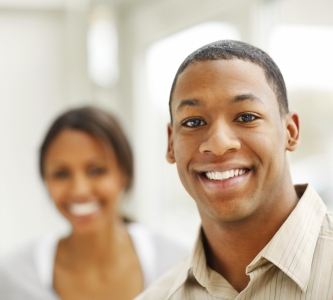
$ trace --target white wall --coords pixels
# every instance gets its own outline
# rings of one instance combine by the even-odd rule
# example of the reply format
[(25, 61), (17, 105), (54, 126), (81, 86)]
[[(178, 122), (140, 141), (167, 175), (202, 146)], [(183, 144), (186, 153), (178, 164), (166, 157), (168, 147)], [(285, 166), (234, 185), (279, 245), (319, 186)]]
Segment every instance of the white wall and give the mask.
[(63, 11), (31, 11), (1, 10), (0, 15), (0, 115), (1, 124), (0, 133), (0, 167), (0, 253), (5, 252), (15, 247), (19, 244), (36, 237), (50, 230), (61, 230), (65, 228), (64, 222), (55, 211), (39, 177), (37, 166), (38, 148), (45, 130), (54, 116), (69, 105), (68, 70), (66, 47), (65, 15)]

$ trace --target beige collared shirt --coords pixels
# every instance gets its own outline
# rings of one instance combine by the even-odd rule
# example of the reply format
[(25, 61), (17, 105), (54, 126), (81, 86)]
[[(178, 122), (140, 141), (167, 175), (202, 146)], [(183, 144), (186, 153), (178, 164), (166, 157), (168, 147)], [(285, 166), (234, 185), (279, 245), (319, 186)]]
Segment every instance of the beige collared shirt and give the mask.
[(294, 210), (268, 244), (246, 268), (246, 274), (250, 276), (250, 281), (247, 287), (239, 293), (219, 274), (207, 266), (206, 259), (201, 237), (199, 236), (192, 254), (183, 260), (140, 296), (135, 300), (203, 300), (222, 299), (229, 300), (233, 299), (242, 300), (252, 299), (261, 300), (284, 299), (315, 300), (333, 300), (333, 213), (327, 211), (326, 207), (314, 189), (309, 185), (296, 186), (297, 193), (302, 196)]

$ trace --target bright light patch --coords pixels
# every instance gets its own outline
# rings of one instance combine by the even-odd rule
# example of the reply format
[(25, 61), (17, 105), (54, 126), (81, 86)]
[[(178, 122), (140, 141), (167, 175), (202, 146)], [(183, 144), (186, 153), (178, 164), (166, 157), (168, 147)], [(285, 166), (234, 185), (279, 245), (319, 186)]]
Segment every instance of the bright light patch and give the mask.
[(101, 19), (99, 20), (95, 20), (91, 25), (88, 31), (87, 41), (88, 53), (88, 69), (90, 77), (95, 84), (102, 86), (109, 86), (116, 82), (118, 75), (117, 52), (117, 46), (118, 48), (116, 28), (110, 19)]
[(233, 26), (226, 23), (214, 22), (209, 22), (198, 25), (157, 42), (152, 45), (147, 52), (147, 70), (149, 90), (151, 98), (157, 105), (161, 105), (166, 110), (169, 94), (173, 79), (176, 73), (178, 68), (184, 59), (191, 53), (203, 45), (222, 39), (228, 39), (239, 40), (239, 35), (237, 30)]
[(270, 43), (270, 54), (281, 70), (286, 82), (288, 88), (300, 89), (304, 88), (323, 89), (333, 89), (333, 27), (290, 25), (280, 25), (273, 32)]

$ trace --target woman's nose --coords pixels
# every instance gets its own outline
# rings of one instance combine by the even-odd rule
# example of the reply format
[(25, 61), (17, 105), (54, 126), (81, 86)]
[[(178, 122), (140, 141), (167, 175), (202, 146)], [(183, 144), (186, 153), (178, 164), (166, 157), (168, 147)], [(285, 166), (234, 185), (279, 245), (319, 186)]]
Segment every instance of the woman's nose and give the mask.
[(208, 154), (210, 153), (215, 155), (220, 156), (226, 153), (226, 152), (238, 150), (241, 148), (241, 144), (234, 129), (230, 125), (225, 123), (225, 121), (219, 121), (211, 125), (208, 131), (206, 139), (202, 142), (199, 148), (200, 153), (204, 154)]
[(73, 198), (74, 197), (84, 197), (89, 195), (91, 187), (90, 184), (89, 180), (85, 174), (78, 173), (80, 174), (74, 174), (71, 190)]

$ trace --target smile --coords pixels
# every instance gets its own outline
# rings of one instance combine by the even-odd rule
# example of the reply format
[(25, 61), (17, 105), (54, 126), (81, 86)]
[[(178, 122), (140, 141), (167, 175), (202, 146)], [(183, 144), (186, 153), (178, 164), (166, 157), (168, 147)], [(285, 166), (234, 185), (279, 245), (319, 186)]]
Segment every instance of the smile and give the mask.
[(98, 201), (97, 200), (95, 201), (84, 202), (78, 203), (71, 203), (69, 206), (69, 211), (72, 215), (77, 216), (86, 216), (91, 215), (99, 211), (100, 209), (100, 205)]
[(242, 167), (240, 168), (236, 168), (225, 171), (206, 171), (199, 173), (199, 177), (201, 182), (205, 187), (206, 191), (215, 192), (226, 192), (227, 190), (231, 190), (242, 186), (251, 178), (252, 168), (246, 168)]
[(227, 171), (221, 172), (210, 171), (208, 172), (204, 172), (203, 175), (207, 178), (211, 180), (216, 180), (221, 181), (226, 180), (233, 177), (240, 176), (244, 174), (250, 170), (247, 169), (232, 169)]

